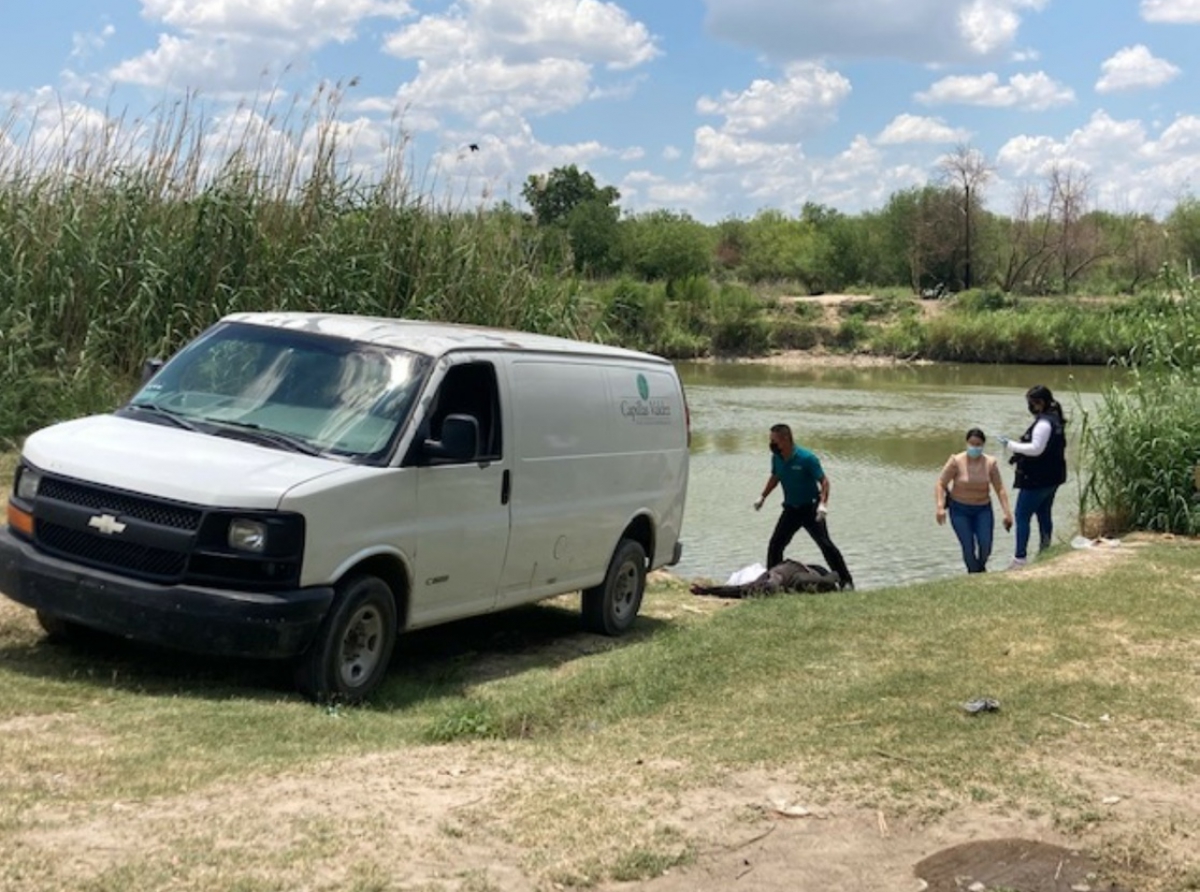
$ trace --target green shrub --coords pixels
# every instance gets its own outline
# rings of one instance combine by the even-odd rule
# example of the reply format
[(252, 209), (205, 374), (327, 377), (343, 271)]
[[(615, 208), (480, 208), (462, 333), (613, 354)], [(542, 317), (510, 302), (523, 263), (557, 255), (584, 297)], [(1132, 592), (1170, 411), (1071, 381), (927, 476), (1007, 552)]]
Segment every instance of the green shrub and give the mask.
[(853, 349), (867, 340), (870, 332), (869, 326), (859, 317), (850, 317), (842, 321), (838, 328), (833, 342), (835, 346), (844, 349)]
[(1016, 308), (1020, 302), (1016, 297), (998, 288), (990, 287), (982, 289), (972, 289), (958, 293), (951, 298), (953, 308), (957, 311), (967, 313), (983, 313)]
[(787, 350), (810, 350), (822, 345), (824, 330), (822, 326), (807, 322), (788, 316), (781, 316), (773, 319), (770, 326), (769, 345), (772, 349)]

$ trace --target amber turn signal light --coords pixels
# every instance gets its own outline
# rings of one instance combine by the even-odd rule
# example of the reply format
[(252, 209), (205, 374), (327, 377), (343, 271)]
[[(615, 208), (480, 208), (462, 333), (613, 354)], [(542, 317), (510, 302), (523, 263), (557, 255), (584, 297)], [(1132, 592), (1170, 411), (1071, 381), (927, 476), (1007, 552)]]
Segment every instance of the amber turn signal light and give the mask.
[(22, 510), (11, 503), (7, 504), (7, 521), (9, 526), (15, 531), (20, 533), (29, 538), (33, 538), (34, 534), (34, 522), (31, 514)]

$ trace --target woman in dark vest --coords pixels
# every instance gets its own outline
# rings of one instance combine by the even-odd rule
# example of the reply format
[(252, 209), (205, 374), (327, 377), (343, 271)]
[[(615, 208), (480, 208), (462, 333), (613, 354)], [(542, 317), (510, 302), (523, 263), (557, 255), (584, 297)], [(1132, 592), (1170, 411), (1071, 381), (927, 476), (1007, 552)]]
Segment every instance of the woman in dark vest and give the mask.
[(1037, 384), (1026, 393), (1028, 409), (1036, 418), (1017, 442), (1000, 437), (1002, 444), (1014, 454), (1010, 462), (1016, 466), (1014, 488), (1018, 490), (1015, 511), (1016, 539), (1015, 556), (1009, 569), (1017, 569), (1026, 565), (1032, 518), (1037, 517), (1041, 550), (1050, 546), (1053, 529), (1052, 510), (1057, 489), (1067, 478), (1065, 456), (1066, 442), (1064, 430), (1066, 423), (1062, 409), (1049, 388)]

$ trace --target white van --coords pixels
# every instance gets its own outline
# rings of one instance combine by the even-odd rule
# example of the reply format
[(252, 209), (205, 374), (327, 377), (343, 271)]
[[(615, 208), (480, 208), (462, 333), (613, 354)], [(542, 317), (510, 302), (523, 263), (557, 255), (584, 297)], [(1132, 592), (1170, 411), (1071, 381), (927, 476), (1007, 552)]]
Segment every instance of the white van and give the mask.
[(585, 627), (611, 636), (629, 629), (641, 605), (647, 570), (678, 562), (688, 471), (688, 418), (682, 387), (672, 364), (652, 355), (544, 336), (481, 328), (321, 314), (244, 314), (227, 316), (180, 351), (117, 412), (56, 424), (28, 437), (0, 538), (0, 592), (34, 609), (48, 635), (67, 638), (85, 627), (195, 652), (295, 660), (297, 687), (315, 699), (359, 700), (381, 683), (398, 633), (581, 590)]

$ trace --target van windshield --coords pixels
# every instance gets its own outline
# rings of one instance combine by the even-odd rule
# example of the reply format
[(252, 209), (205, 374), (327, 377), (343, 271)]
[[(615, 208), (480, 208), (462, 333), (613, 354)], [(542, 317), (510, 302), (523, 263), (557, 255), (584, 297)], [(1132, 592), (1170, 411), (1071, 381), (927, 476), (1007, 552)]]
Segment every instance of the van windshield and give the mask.
[(122, 416), (183, 427), (207, 434), (250, 440), (269, 447), (368, 463), (384, 461), (408, 418), (427, 371), (430, 359), (407, 351), (354, 342), (306, 332), (240, 323), (226, 323), (215, 326), (180, 351), (119, 412)]

